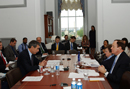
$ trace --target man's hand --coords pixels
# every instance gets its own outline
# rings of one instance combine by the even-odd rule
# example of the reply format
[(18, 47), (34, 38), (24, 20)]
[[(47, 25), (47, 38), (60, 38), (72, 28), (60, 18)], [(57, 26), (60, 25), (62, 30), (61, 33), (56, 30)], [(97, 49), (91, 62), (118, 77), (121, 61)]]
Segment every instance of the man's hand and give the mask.
[(19, 58), (17, 57), (14, 59), (17, 60)]
[(48, 53), (43, 53), (43, 55), (48, 55)]
[(11, 64), (6, 64), (6, 68), (7, 67)]
[(106, 70), (104, 66), (102, 65), (98, 67), (98, 71), (104, 74), (106, 73)]
[(45, 66), (47, 63), (48, 62), (44, 60), (38, 64), (41, 66)]

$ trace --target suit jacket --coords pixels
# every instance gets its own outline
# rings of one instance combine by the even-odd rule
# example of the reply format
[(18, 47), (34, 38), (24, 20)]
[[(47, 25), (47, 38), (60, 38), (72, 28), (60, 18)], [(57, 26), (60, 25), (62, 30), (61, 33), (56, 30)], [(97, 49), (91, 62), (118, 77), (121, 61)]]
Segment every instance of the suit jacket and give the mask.
[(39, 66), (39, 61), (35, 56), (34, 54), (33, 57), (33, 66), (31, 63), (30, 56), (27, 49), (23, 51), (19, 54), (19, 56), (17, 61), (17, 65), (20, 69), (23, 76), (24, 76), (31, 71), (34, 71), (38, 69), (39, 68), (38, 64)]
[[(66, 43), (65, 46), (65, 52), (66, 54), (67, 50), (70, 50), (70, 41)], [(73, 44), (73, 50), (77, 50), (77, 45), (74, 41)]]
[[(59, 45), (58, 48), (59, 46), (58, 50), (64, 50), (64, 45), (63, 44), (59, 42)], [(53, 45), (52, 43), (51, 50), (56, 50), (56, 43), (54, 43)]]
[[(9, 44), (4, 50), (4, 54), (8, 62), (10, 61), (14, 61), (15, 59), (15, 55), (11, 47), (10, 46)], [(15, 52), (18, 56), (18, 54), (15, 47), (14, 48)]]
[(6, 73), (6, 69), (5, 71), (6, 65), (5, 66), (1, 56), (0, 57), (0, 72)]
[[(41, 45), (45, 52), (46, 53), (48, 53), (48, 51), (44, 43), (41, 42)], [(37, 54), (35, 55), (42, 55), (40, 48), (38, 53), (37, 51)]]
[(116, 56), (115, 55), (110, 58), (110, 59), (102, 61), (101, 65), (105, 65), (104, 66), (107, 70), (109, 73), (113, 64), (113, 62)]
[(107, 78), (109, 82), (113, 89), (119, 89), (120, 81), (124, 72), (128, 70), (125, 70), (129, 67), (130, 59), (125, 52), (122, 52), (119, 57), (116, 63), (114, 69), (113, 67), (113, 71), (111, 75), (110, 72), (107, 76)]

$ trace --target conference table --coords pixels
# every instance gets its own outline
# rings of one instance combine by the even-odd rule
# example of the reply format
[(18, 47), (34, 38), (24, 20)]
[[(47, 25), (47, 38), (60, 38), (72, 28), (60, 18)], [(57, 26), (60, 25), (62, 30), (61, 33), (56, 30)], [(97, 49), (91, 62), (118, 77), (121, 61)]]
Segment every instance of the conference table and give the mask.
[[(74, 65), (74, 64), (77, 60), (77, 55), (50, 55), (46, 57), (46, 60), (59, 60), (64, 59), (63, 62), (63, 66), (65, 67), (69, 66), (69, 70), (67, 71), (62, 71), (61, 70), (60, 75), (56, 75), (55, 73), (50, 73), (50, 75), (44, 75), (45, 72), (41, 73), (40, 74), (37, 70), (35, 71), (29, 72), (26, 76), (16, 83), (11, 89), (62, 89), (64, 88), (59, 85), (62, 83), (67, 83), (69, 87), (70, 85), (71, 87), (71, 83), (72, 79), (70, 78), (68, 78), (70, 72), (75, 72)], [(83, 80), (83, 78), (81, 78), (81, 80), (83, 84), (83, 89), (112, 89), (110, 85), (107, 80), (102, 73), (99, 73), (99, 76), (96, 77), (102, 77), (106, 80), (104, 81), (95, 81), (91, 82), (87, 80)], [(22, 80), (27, 76), (43, 76), (42, 80), (38, 82), (22, 82)], [(96, 71), (97, 71), (97, 67), (83, 67), (86, 69), (92, 69)], [(68, 61), (67, 59), (68, 57), (72, 59)], [(56, 84), (56, 86), (49, 86), (53, 84)], [(90, 54), (88, 57), (92, 58), (92, 57)], [(90, 79), (90, 77), (92, 78), (94, 77), (89, 76)], [(76, 77), (76, 81), (78, 80)], [(91, 59), (94, 60), (96, 59)], [(95, 76), (94, 78), (96, 78)]]

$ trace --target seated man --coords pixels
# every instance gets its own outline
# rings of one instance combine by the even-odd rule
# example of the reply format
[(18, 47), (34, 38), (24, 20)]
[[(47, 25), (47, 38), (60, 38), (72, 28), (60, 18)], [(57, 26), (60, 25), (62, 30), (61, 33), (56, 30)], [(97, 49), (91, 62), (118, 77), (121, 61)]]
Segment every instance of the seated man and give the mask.
[(111, 68), (111, 67), (115, 58), (115, 55), (110, 52), (112, 52), (111, 49), (112, 45), (109, 45), (104, 48), (105, 54), (107, 58), (101, 62), (101, 65), (105, 65), (104, 66), (109, 73)]
[(10, 61), (14, 61), (17, 60), (18, 56), (18, 54), (15, 47), (17, 40), (14, 38), (13, 37), (10, 41), (10, 44), (6, 47), (4, 51), (5, 57), (6, 57), (8, 62)]
[(26, 49), (28, 49), (27, 40), (27, 38), (25, 36), (23, 39), (23, 43), (19, 45), (18, 49), (19, 53)]
[(115, 56), (116, 54), (116, 56), (112, 65), (110, 72), (106, 71), (105, 67), (102, 65), (98, 68), (98, 71), (104, 74), (105, 76), (108, 80), (113, 89), (119, 89), (120, 81), (124, 72), (127, 71), (128, 66), (129, 68), (130, 59), (124, 51), (125, 47), (124, 43), (120, 40), (115, 40), (112, 45), (112, 49), (111, 47), (112, 51), (112, 52)]
[(0, 72), (6, 73), (7, 71), (4, 69), (9, 66), (8, 62), (7, 62), (5, 57), (4, 56), (2, 52), (2, 42), (0, 40)]
[(40, 41), (42, 41), (41, 37), (37, 37), (36, 39), (38, 43), (39, 41), (40, 47), (39, 52), (35, 55), (47, 55), (48, 53), (48, 51), (44, 43), (42, 42)]
[(62, 41), (63, 44), (67, 43), (68, 41), (69, 43), (68, 36), (69, 35), (65, 35), (64, 38), (66, 39)]
[(75, 41), (75, 37), (73, 36), (72, 35), (70, 41), (65, 44), (65, 52), (66, 54), (67, 50), (77, 50), (77, 44), (73, 41)]
[(29, 48), (25, 50), (20, 53), (17, 61), (17, 65), (20, 69), (23, 76), (24, 76), (31, 71), (35, 71), (35, 70), (39, 69), (39, 66), (45, 66), (46, 65), (46, 61), (44, 60), (41, 62), (39, 62), (37, 58), (36, 59), (35, 54), (39, 51), (40, 45), (38, 42), (33, 40), (33, 41), (30, 42), (28, 47)]
[(64, 50), (64, 46), (61, 42), (60, 44), (60, 38), (61, 37), (57, 36), (56, 35), (55, 42), (53, 45), (52, 43), (51, 50), (56, 50), (56, 51), (60, 50)]

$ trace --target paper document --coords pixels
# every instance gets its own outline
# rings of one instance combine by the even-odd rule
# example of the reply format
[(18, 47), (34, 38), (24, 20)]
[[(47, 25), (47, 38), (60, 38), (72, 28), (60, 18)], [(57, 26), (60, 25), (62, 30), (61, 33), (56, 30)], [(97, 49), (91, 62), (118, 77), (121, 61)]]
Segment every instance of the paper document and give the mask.
[(9, 61), (9, 64), (15, 63), (15, 61)]
[(42, 57), (46, 57), (48, 55), (42, 55)]
[(44, 77), (42, 76), (27, 76), (21, 81), (25, 82), (26, 81), (31, 81), (29, 82), (33, 81), (31, 82), (36, 81), (42, 81), (40, 80)]
[(6, 67), (5, 70), (9, 70), (9, 67)]
[(90, 78), (89, 77), (90, 81), (105, 81), (105, 79), (103, 78)]
[(71, 54), (71, 56), (75, 56), (77, 54)]
[(4, 76), (7, 74), (3, 73), (0, 73), (0, 78), (6, 77)]
[(74, 73), (72, 72), (70, 73), (68, 78), (84, 78), (84, 75), (82, 74)]
[(79, 74), (82, 74), (87, 73), (89, 77), (90, 76), (99, 76), (99, 73), (94, 70), (88, 69), (79, 69), (77, 70)]
[(71, 89), (71, 86), (67, 86), (69, 87), (63, 87), (63, 89)]
[(56, 54), (56, 56), (61, 56), (61, 54)]

